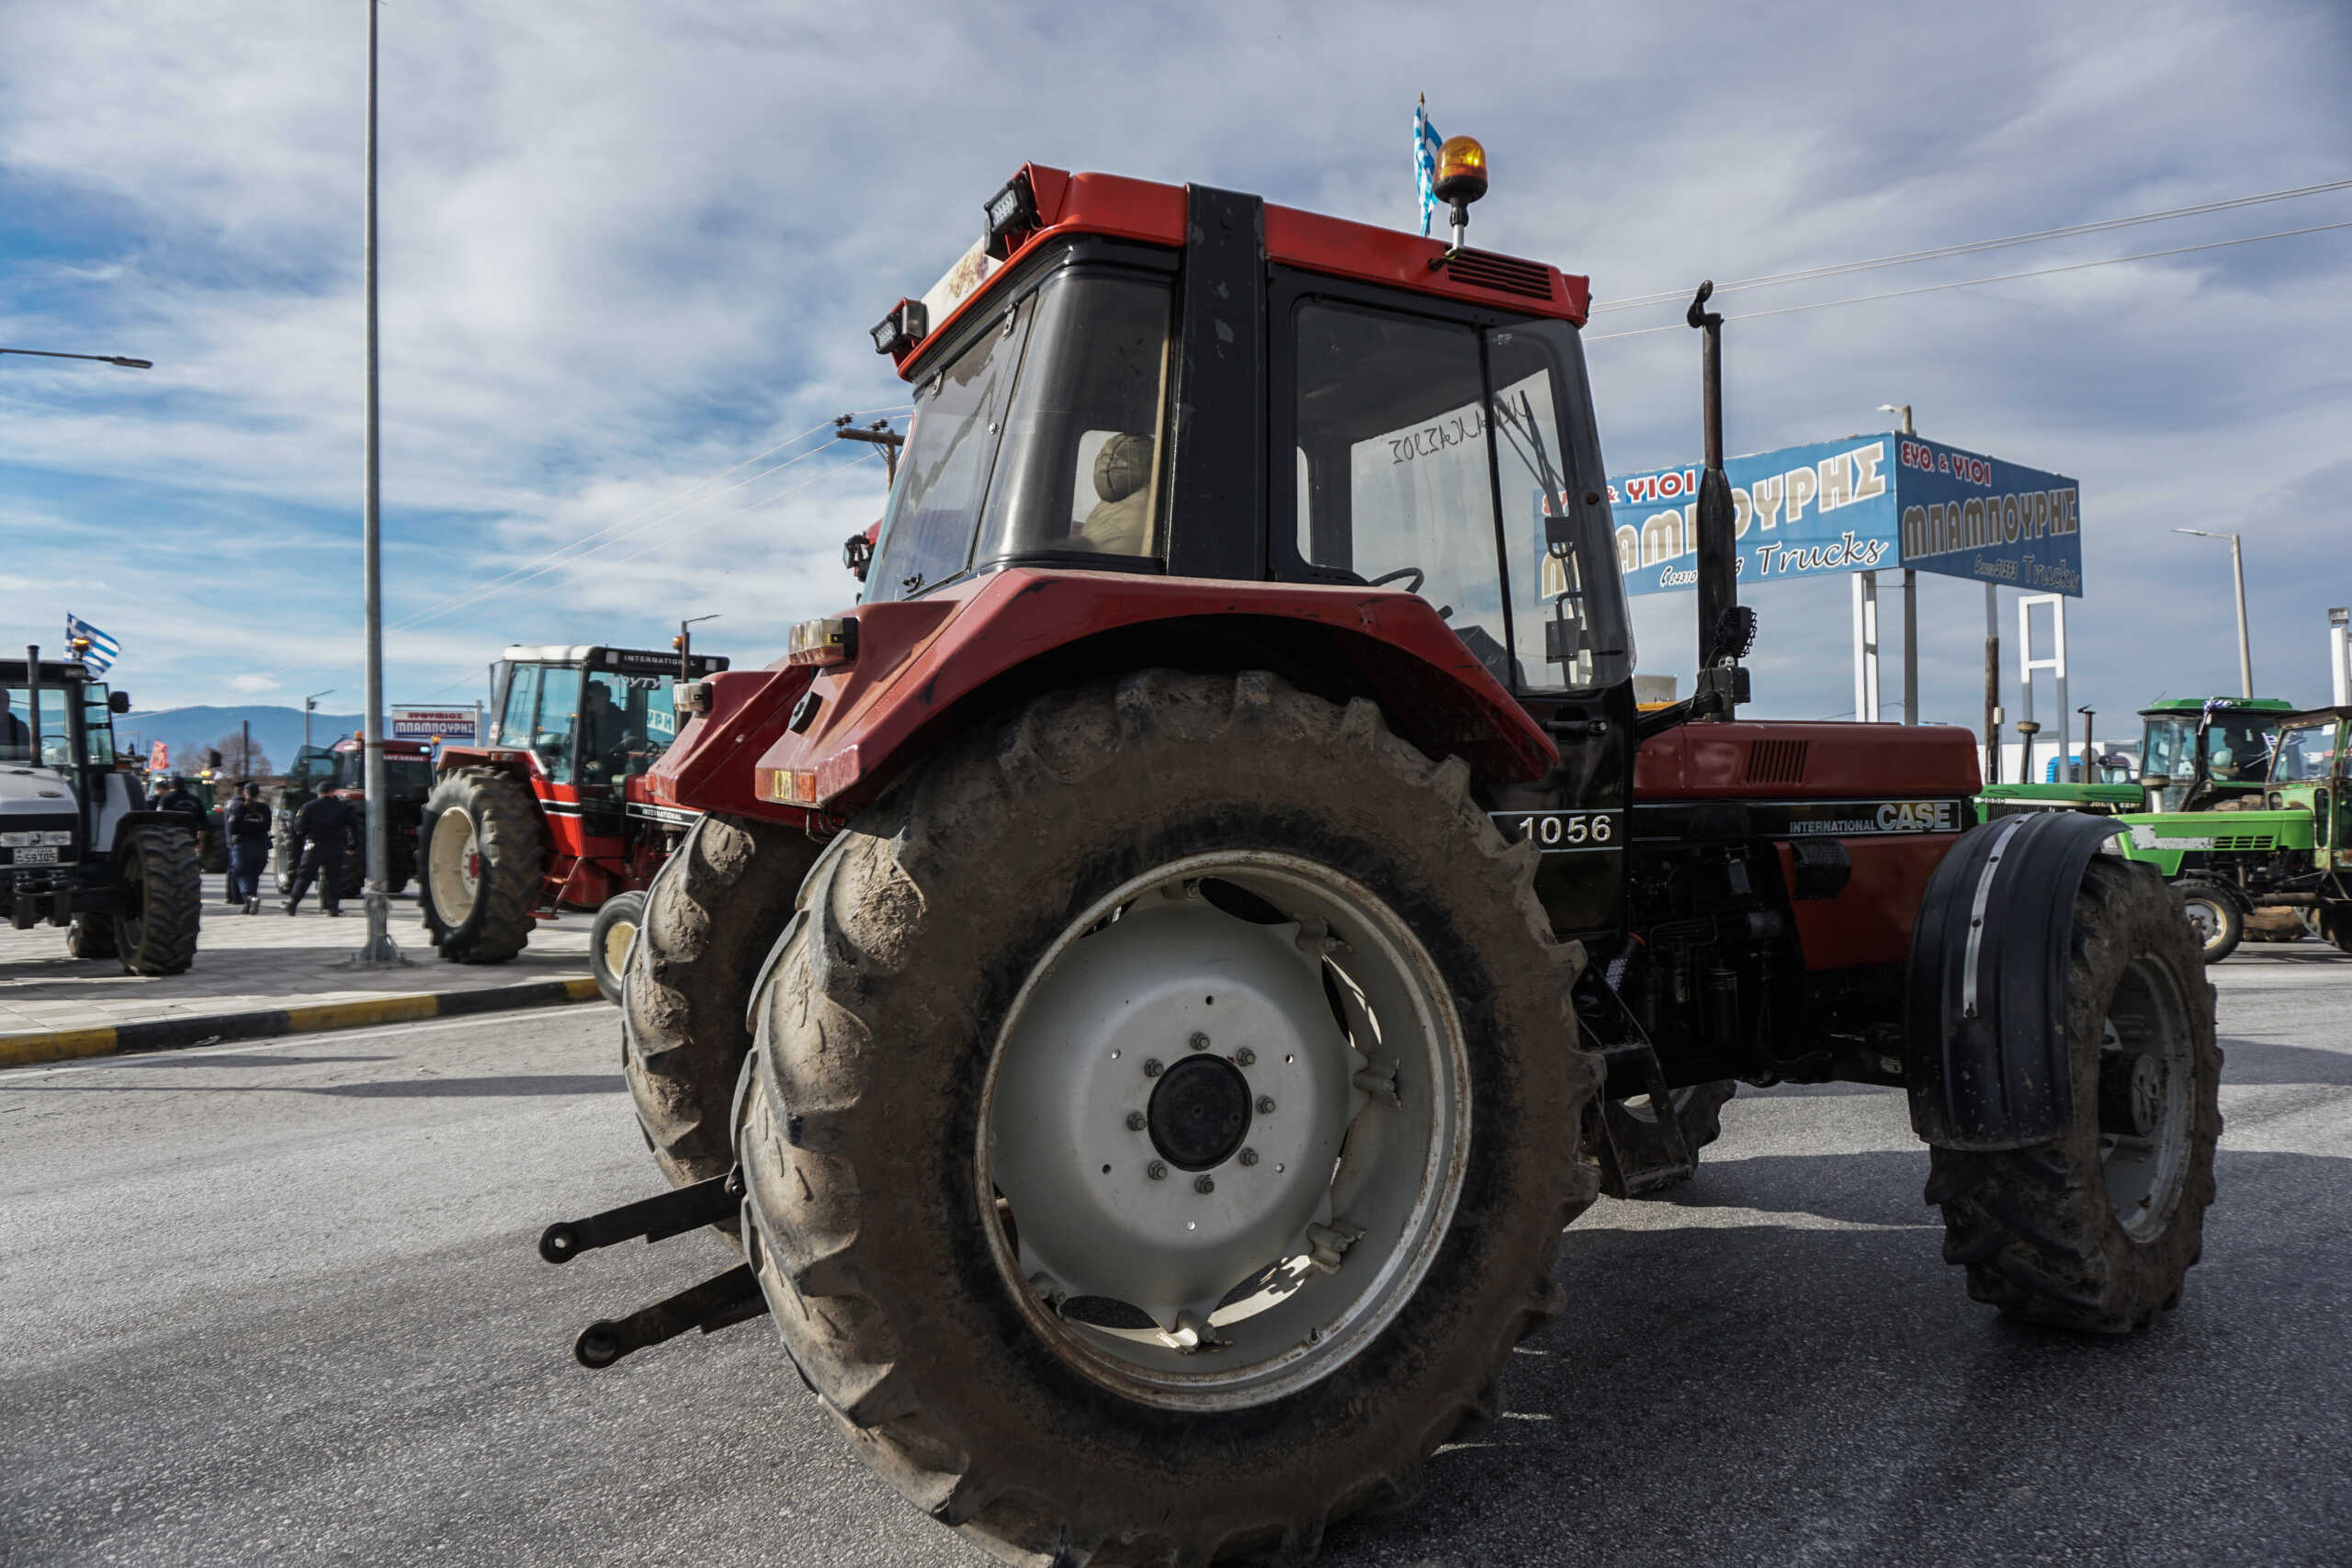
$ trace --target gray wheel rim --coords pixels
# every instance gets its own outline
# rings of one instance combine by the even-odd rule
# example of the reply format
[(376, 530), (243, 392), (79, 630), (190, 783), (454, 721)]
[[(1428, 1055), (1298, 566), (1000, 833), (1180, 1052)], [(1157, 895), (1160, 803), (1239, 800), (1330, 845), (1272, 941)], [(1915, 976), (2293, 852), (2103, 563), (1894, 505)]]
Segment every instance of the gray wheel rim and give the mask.
[[(1230, 1408), (1266, 1402), (1320, 1380), (1364, 1348), (1417, 1290), (1448, 1228), (1467, 1165), (1471, 1110), (1467, 1046), (1444, 979), (1404, 920), (1363, 886), (1312, 861), (1273, 852), (1230, 852), (1182, 859), (1129, 882), (1072, 920), (1024, 982), (1006, 1017), (984, 1084), (975, 1156), (992, 1254), (1027, 1319), (1055, 1352), (1097, 1382), (1146, 1403), (1178, 1408)], [(1170, 1129), (1193, 1128), (1165, 1104), (1220, 1106), (1233, 1083), (1245, 1085), (1241, 1132), (1212, 1145), (1185, 1144)], [(1236, 887), (1257, 917), (1232, 913)]]
[(2195, 1062), (2184, 1004), (2168, 972), (2153, 960), (2141, 957), (2127, 966), (2109, 1008), (2101, 1056), (2100, 1158), (2105, 1184), (2118, 1222), (2133, 1240), (2148, 1243), (2162, 1235), (2177, 1207), (2188, 1169), (2193, 1132)]

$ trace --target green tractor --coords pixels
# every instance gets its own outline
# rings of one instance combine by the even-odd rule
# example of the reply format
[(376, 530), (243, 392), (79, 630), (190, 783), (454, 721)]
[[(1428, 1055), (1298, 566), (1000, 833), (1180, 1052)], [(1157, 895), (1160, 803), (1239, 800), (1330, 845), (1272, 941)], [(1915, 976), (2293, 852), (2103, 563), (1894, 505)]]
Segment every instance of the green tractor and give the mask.
[(2277, 699), (2212, 698), (2160, 699), (2141, 711), (2143, 728), (2137, 774), (2121, 755), (2092, 756), (2086, 779), (1984, 785), (1974, 803), (1979, 822), (2018, 813), (2067, 809), (2110, 817), (2143, 811), (2205, 810), (2260, 789), (2267, 765), (2270, 731), (2296, 706)]
[(2266, 763), (2260, 778), (2208, 779), (2201, 765), (2183, 792), (2183, 808), (2121, 817), (2127, 835), (2119, 841), (2127, 858), (2154, 865), (2179, 890), (2209, 964), (2229, 955), (2254, 924), (2305, 926), (2346, 953), (2352, 953), (2352, 705), (2279, 713), (2285, 704), (2259, 705), (2269, 732), (2260, 738)]

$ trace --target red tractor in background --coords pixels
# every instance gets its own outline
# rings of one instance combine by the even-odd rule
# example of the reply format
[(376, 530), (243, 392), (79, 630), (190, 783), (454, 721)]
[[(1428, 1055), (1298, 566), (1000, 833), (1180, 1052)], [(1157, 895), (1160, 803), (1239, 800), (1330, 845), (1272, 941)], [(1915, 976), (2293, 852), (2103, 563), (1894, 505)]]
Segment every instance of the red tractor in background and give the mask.
[(2213, 1001), (2176, 899), (2110, 849), (2109, 819), (2056, 812), (1970, 828), (1975, 748), (1962, 728), (1738, 722), (1754, 617), (1736, 604), (1714, 315), (1704, 310), (1708, 466), (1698, 511), (1701, 671), (1691, 698), (1644, 714), (1582, 344), (1587, 280), (1460, 243), (1485, 156), (1458, 138), (1440, 159), (1453, 246), (1225, 192), (1026, 166), (987, 204), (983, 240), (926, 296), (899, 301), (873, 334), (915, 389), (915, 412), (857, 608), (794, 628), (783, 662), (682, 687), (691, 721), (646, 781), (651, 800), (699, 818), (654, 883), (624, 984), (624, 1061), (641, 1126), (673, 1190), (547, 1230), (544, 1258), (718, 1225), (741, 1257), (729, 1271), (578, 1336), (575, 1357), (595, 1368), (680, 1334), (772, 1314), (793, 1362), (870, 1466), (925, 1511), (1008, 1562), (1103, 1564), (1311, 1557), (1333, 1518), (1410, 1502), (1437, 1446), (1496, 1411), (1513, 1345), (1577, 1305), (1555, 1270), (1561, 1230), (1597, 1198), (1688, 1172), (1729, 1080), (1862, 1083), (1905, 1089), (1946, 1247), (1975, 1297), (2018, 1319), (2124, 1334), (2173, 1305), (2199, 1250), (2220, 1122)]
[[(276, 891), (282, 897), (290, 891), (298, 868), (299, 852), (292, 840), (293, 818), (304, 802), (322, 793), (333, 793), (366, 810), (364, 745), (355, 735), (322, 747), (305, 745), (298, 752), (272, 822), (272, 866)], [(390, 856), (387, 892), (401, 893), (416, 874), (419, 816), (434, 779), (433, 748), (425, 742), (387, 739), (384, 744)], [(365, 828), (356, 829), (344, 858), (340, 898), (359, 897), (365, 883)]]
[(675, 737), (677, 683), (726, 671), (727, 659), (692, 654), (682, 635), (678, 652), (595, 647), (509, 647), (495, 670), (491, 734), (483, 747), (444, 747), (435, 784), (420, 814), (420, 905), (431, 940), (446, 961), (474, 964), (503, 963), (522, 951), (536, 922), (566, 908), (597, 911), (590, 940), (592, 966), (606, 997), (619, 1000), (618, 969), (638, 928), (645, 890), (697, 813), (651, 798), (646, 775)]

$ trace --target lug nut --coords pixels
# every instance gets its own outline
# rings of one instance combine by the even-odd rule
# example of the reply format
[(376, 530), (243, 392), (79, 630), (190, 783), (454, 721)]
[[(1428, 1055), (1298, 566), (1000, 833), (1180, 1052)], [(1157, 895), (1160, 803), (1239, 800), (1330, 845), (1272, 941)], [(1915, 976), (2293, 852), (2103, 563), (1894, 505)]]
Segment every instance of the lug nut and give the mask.
[(1164, 1179), (1169, 1169), (1164, 1162), (1155, 1159), (1147, 1166), (1147, 1174), (1149, 1179), (1155, 1180)]
[(1245, 1147), (1239, 1151), (1238, 1158), (1240, 1164), (1246, 1167), (1257, 1165), (1260, 1157), (1254, 1148)]
[(1143, 1065), (1143, 1071), (1148, 1077), (1156, 1077), (1161, 1075), (1164, 1070), (1164, 1065), (1157, 1058), (1148, 1058)]
[(1256, 1102), (1256, 1111), (1261, 1114), (1271, 1114), (1276, 1110), (1276, 1103), (1271, 1096), (1261, 1096)]
[(1143, 1131), (1147, 1124), (1147, 1118), (1143, 1112), (1138, 1111), (1126, 1113), (1125, 1125), (1131, 1131)]
[(1204, 1174), (1197, 1177), (1193, 1184), (1195, 1191), (1202, 1194), (1213, 1193), (1215, 1184), (1211, 1177)]
[(1250, 1048), (1244, 1047), (1236, 1053), (1234, 1059), (1238, 1066), (1245, 1068), (1253, 1066), (1257, 1059), (1255, 1052)]
[(1188, 1043), (1192, 1050), (1200, 1051), (1208, 1049), (1212, 1042), (1209, 1036), (1204, 1032), (1195, 1032), (1191, 1035)]

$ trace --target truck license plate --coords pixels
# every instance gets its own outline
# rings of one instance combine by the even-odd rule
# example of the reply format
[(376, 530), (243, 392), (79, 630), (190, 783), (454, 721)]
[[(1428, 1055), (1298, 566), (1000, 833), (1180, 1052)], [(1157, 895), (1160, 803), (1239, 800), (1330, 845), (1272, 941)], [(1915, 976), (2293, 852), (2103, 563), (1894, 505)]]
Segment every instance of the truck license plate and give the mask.
[(59, 863), (60, 850), (52, 847), (23, 848), (14, 851), (14, 863), (19, 866), (39, 864), (43, 865), (53, 865)]

